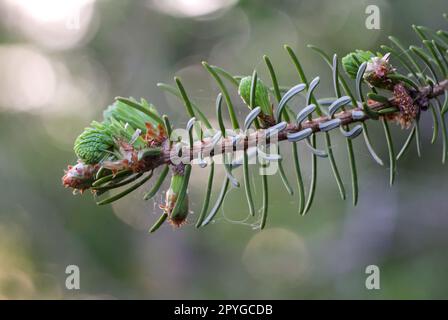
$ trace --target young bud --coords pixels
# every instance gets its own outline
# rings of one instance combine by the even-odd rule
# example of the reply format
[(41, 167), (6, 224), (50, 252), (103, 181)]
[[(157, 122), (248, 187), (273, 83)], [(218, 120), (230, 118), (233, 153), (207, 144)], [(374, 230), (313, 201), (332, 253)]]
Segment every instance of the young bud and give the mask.
[(346, 73), (353, 79), (355, 79), (359, 68), (362, 63), (367, 62), (372, 58), (374, 57), (374, 54), (369, 51), (357, 50), (354, 52), (352, 52), (348, 54), (344, 57), (342, 59), (342, 65)]
[[(269, 93), (268, 89), (260, 79), (257, 79), (255, 94), (255, 107), (259, 106), (263, 114), (271, 116), (272, 114), (272, 107), (270, 102)], [(249, 76), (242, 78), (239, 85), (238, 92), (240, 96), (246, 105), (250, 106), (250, 98), (251, 90), (252, 76)]]
[(390, 54), (387, 54), (381, 57), (376, 56), (371, 58), (368, 62), (364, 75), (364, 79), (372, 86), (385, 89), (393, 89), (394, 81), (388, 78), (388, 75), (395, 72), (395, 70), (389, 62), (389, 58)]
[[(149, 123), (155, 126), (158, 124), (154, 120), (144, 113), (140, 111), (130, 107), (126, 104), (120, 101), (115, 101), (112, 105), (108, 106), (108, 107), (103, 113), (103, 117), (105, 122), (109, 122), (113, 119), (122, 123), (128, 123), (134, 130), (139, 129), (143, 132), (146, 130), (146, 124)], [(157, 111), (154, 106), (148, 104), (148, 109), (152, 112), (157, 114)]]
[(377, 56), (369, 51), (357, 50), (351, 53), (342, 58), (342, 64), (345, 71), (351, 78), (355, 79), (357, 75), (358, 70), (362, 63), (366, 62), (367, 64), (363, 78), (373, 87), (376, 87), (391, 90), (395, 82), (387, 77), (396, 71), (389, 62), (390, 53), (383, 56), (379, 54)]
[(91, 123), (91, 127), (86, 128), (76, 139), (74, 145), (74, 149), (75, 153), (80, 160), (86, 164), (93, 164), (98, 163), (103, 160), (109, 155), (108, 151), (114, 146), (114, 140), (110, 131), (105, 124), (99, 123), (95, 121)]
[(65, 175), (62, 178), (62, 182), (65, 188), (70, 187), (76, 190), (73, 191), (79, 190), (81, 193), (85, 190), (90, 188), (94, 180), (94, 176), (98, 170), (98, 165), (91, 165), (85, 164), (79, 161), (76, 165), (72, 166), (68, 166), (68, 170), (65, 171)]
[(188, 196), (185, 192), (185, 195), (179, 208), (176, 212), (172, 212), (177, 202), (182, 188), (184, 177), (184, 173), (180, 170), (175, 172), (172, 176), (170, 186), (166, 193), (165, 204), (160, 206), (161, 210), (162, 208), (169, 218), (169, 221), (173, 226), (178, 227), (182, 226), (185, 222), (189, 211), (189, 203)]

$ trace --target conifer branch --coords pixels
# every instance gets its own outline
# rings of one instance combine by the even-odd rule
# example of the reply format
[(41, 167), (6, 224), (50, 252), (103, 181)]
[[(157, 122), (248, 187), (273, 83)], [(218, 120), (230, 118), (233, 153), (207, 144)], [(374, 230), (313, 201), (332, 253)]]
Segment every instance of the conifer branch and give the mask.
[[(397, 162), (415, 140), (419, 157), (421, 142), (419, 124), (421, 116), (429, 110), (434, 122), (432, 144), (438, 139), (441, 130), (442, 162), (446, 160), (448, 137), (445, 119), (448, 108), (448, 41), (443, 30), (435, 32), (426, 27), (412, 26), (423, 46), (410, 46), (408, 51), (395, 37), (390, 37), (393, 46), (381, 46), (385, 54), (359, 50), (347, 54), (342, 60), (342, 66), (349, 78), (353, 79), (356, 95), (351, 90), (348, 82), (339, 69), (337, 56), (331, 57), (315, 46), (308, 46), (321, 56), (331, 69), (335, 98), (318, 100), (317, 95), (320, 78), (316, 77), (309, 82), (298, 57), (291, 47), (284, 46), (301, 82), (286, 90), (279, 85), (273, 64), (267, 55), (263, 57), (272, 82), (272, 89), (259, 78), (256, 69), (249, 77), (234, 76), (222, 68), (203, 62), (204, 68), (215, 81), (220, 92), (216, 100), (216, 112), (219, 128), (215, 130), (199, 107), (188, 94), (180, 78), (175, 76), (175, 85), (157, 84), (160, 88), (181, 100), (190, 119), (182, 136), (174, 127), (166, 115), (160, 115), (156, 107), (146, 101), (120, 97), (104, 111), (102, 122), (93, 121), (76, 140), (74, 148), (79, 163), (68, 167), (62, 179), (64, 186), (82, 192), (89, 189), (98, 197), (117, 188), (121, 191), (99, 201), (98, 205), (107, 204), (120, 199), (150, 181), (153, 176), (158, 177), (145, 195), (144, 200), (154, 198), (171, 171), (170, 185), (165, 195), (165, 202), (159, 206), (164, 211), (148, 232), (154, 232), (166, 221), (177, 227), (185, 224), (189, 211), (188, 187), (192, 169), (210, 167), (209, 176), (201, 211), (196, 222), (196, 227), (204, 226), (211, 222), (219, 211), (229, 189), (239, 187), (240, 183), (232, 173), (238, 167), (243, 165), (245, 194), (250, 214), (255, 216), (257, 205), (254, 201), (250, 184), (249, 158), (254, 155), (264, 173), (272, 162), (278, 163), (278, 171), (289, 194), (294, 194), (283, 167), (285, 163), (280, 154), (267, 152), (269, 144), (279, 151), (278, 142), (290, 143), (293, 151), (293, 166), (296, 173), (298, 193), (298, 212), (303, 215), (309, 210), (315, 197), (318, 169), (316, 157), (327, 158), (342, 199), (346, 198), (345, 188), (333, 152), (330, 134), (337, 131), (345, 138), (350, 168), (353, 205), (358, 203), (358, 176), (352, 140), (363, 134), (367, 149), (376, 163), (383, 165), (370, 140), (367, 124), (381, 122), (389, 156), (389, 169), (390, 185), (394, 182)], [(302, 177), (297, 145), (301, 141), (312, 156), (312, 176), (307, 194)], [(215, 178), (215, 161), (220, 155), (224, 161), (225, 176), (215, 204), (211, 204), (212, 189)], [(238, 88), (238, 94), (250, 111), (241, 126), (227, 84)], [(265, 173), (262, 178), (263, 201), (260, 213), (260, 229), (266, 225), (268, 213), (269, 180)], [(410, 129), (408, 137), (401, 148), (395, 148), (389, 126), (391, 122), (399, 124), (402, 129)], [(304, 94), (306, 102), (296, 114), (288, 104), (299, 94)], [(226, 128), (222, 113), (223, 101), (228, 109), (233, 130)], [(317, 134), (324, 135), (325, 149), (320, 149), (316, 142)], [(242, 159), (237, 161), (232, 158), (237, 150), (243, 153)], [(396, 66), (405, 68), (407, 74), (398, 73)], [(277, 103), (271, 103), (272, 94)], [(399, 64), (393, 66), (391, 59)], [(162, 166), (160, 173), (155, 170)]]

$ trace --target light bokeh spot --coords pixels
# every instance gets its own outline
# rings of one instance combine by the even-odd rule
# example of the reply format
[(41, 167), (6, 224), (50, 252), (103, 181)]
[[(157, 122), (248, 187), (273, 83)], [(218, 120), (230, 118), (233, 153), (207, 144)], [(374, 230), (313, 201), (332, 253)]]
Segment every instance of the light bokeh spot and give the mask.
[(78, 46), (93, 36), (95, 30), (94, 18), (94, 8), (95, 0), (66, 0), (62, 1), (58, 0), (6, 0), (4, 23), (16, 32), (20, 32), (34, 42), (52, 49), (69, 49)]
[(247, 245), (242, 256), (242, 260), (249, 274), (259, 281), (275, 285), (281, 285), (294, 286), (300, 283), (308, 267), (309, 261), (307, 248), (302, 238), (295, 233), (283, 228), (271, 228), (259, 232), (254, 235)]
[(169, 15), (180, 17), (203, 17), (231, 7), (232, 6), (237, 3), (237, 0), (151, 0), (149, 4), (152, 8)]
[(0, 85), (3, 93), (0, 97), (0, 105), (10, 108), (22, 111), (39, 108), (49, 103), (52, 99), (54, 95), (56, 87), (56, 80), (55, 71), (51, 62), (47, 57), (31, 47), (21, 46), (0, 46), (0, 71), (3, 79)]

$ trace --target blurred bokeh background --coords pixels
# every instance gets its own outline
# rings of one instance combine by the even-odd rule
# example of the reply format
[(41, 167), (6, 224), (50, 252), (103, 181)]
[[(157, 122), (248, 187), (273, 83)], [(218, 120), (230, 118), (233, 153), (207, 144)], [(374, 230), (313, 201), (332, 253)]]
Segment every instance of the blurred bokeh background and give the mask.
[[(281, 45), (288, 43), (297, 51), (309, 77), (321, 76), (318, 97), (332, 96), (330, 70), (306, 45), (310, 43), (341, 56), (356, 48), (376, 50), (392, 34), (399, 36), (406, 45), (417, 40), (410, 27), (413, 22), (438, 29), (448, 26), (440, 14), (448, 9), (445, 0), (431, 1), (431, 5), (423, 1), (340, 1), (154, 0), (0, 0), (0, 299), (142, 298), (146, 299), (169, 298), (181, 299), (220, 298), (448, 298), (448, 208), (447, 204), (448, 176), (442, 163), (440, 138), (434, 146), (429, 144), (432, 128), (431, 117), (425, 113), (422, 126), (423, 156), (418, 160), (414, 144), (399, 163), (395, 187), (388, 187), (388, 168), (374, 165), (361, 140), (355, 142), (360, 184), (360, 204), (354, 208), (350, 199), (340, 200), (327, 160), (319, 159), (318, 187), (314, 206), (306, 217), (298, 217), (296, 200), (286, 194), (278, 176), (269, 177), (271, 188), (270, 209), (266, 231), (255, 230), (256, 219), (248, 221), (243, 189), (232, 189), (224, 206), (213, 224), (198, 231), (193, 225), (201, 204), (207, 175), (197, 170), (193, 174), (190, 192), (193, 212), (188, 225), (176, 231), (167, 225), (151, 236), (146, 231), (160, 213), (157, 203), (141, 200), (141, 196), (150, 185), (108, 207), (97, 207), (90, 194), (74, 196), (61, 186), (60, 178), (66, 165), (76, 162), (72, 149), (73, 140), (92, 119), (100, 119), (102, 110), (117, 96), (145, 97), (170, 117), (175, 125), (184, 126), (186, 120), (181, 103), (157, 89), (157, 82), (171, 82), (174, 75), (181, 76), (190, 94), (215, 124), (214, 101), (218, 90), (199, 62), (205, 60), (228, 69), (235, 74), (250, 74), (256, 67), (260, 77), (270, 82), (261, 55), (269, 54), (283, 86), (298, 83), (298, 77)], [(334, 136), (334, 146), (349, 196), (350, 181), (344, 140)], [(70, 291), (65, 288), (65, 267), (71, 263), (80, 267), (82, 289)], [(365, 267), (372, 264), (381, 267), (381, 290), (365, 289)], [(376, 4), (381, 10), (380, 30), (367, 30), (365, 9), (368, 4)], [(373, 143), (387, 163), (386, 146), (381, 128), (372, 125)], [(302, 167), (308, 185), (310, 176), (309, 155), (301, 146)], [(394, 137), (398, 149), (405, 139), (405, 133), (394, 127)], [(288, 174), (295, 181), (291, 160), (285, 160)], [(241, 118), (247, 111), (235, 98)], [(255, 182), (254, 186), (260, 206), (260, 185)], [(215, 183), (216, 192), (220, 189), (220, 175)]]

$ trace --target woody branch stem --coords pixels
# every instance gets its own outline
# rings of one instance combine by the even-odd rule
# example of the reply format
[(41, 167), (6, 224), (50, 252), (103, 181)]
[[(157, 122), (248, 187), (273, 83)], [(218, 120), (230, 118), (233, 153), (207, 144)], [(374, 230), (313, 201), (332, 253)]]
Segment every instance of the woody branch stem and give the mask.
[[(204, 140), (194, 143), (193, 148), (186, 146), (182, 147), (182, 154), (190, 154), (190, 160), (197, 158), (199, 154), (205, 154), (208, 156), (212, 156), (225, 153), (230, 153), (239, 150), (246, 150), (250, 147), (255, 145), (259, 142), (263, 141), (269, 144), (271, 139), (265, 138), (267, 129), (261, 129), (246, 136), (236, 143), (232, 143), (229, 137), (221, 139), (217, 147), (213, 147), (211, 139)], [(309, 128), (315, 133), (321, 131), (320, 125), (330, 120), (329, 116), (323, 116), (302, 122), (301, 124), (290, 123), (282, 130), (278, 131), (277, 141), (282, 141), (287, 140), (287, 135), (293, 133)], [(423, 98), (432, 99), (442, 95), (448, 90), (448, 78), (435, 85), (422, 87), (416, 92), (415, 102)], [(341, 119), (340, 126), (347, 125), (354, 123), (365, 121), (369, 119), (374, 120), (364, 113), (363, 117), (353, 117), (353, 111), (362, 111), (362, 107), (359, 102), (357, 107), (353, 107), (349, 110), (340, 112), (335, 115), (333, 119)], [(172, 150), (167, 143), (156, 166), (163, 164), (172, 164)], [(369, 108), (374, 111), (380, 110), (388, 106), (384, 103), (376, 102), (369, 105)], [(395, 105), (395, 98), (393, 97), (389, 98), (389, 105)], [(149, 170), (155, 168), (153, 166)]]

